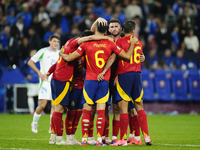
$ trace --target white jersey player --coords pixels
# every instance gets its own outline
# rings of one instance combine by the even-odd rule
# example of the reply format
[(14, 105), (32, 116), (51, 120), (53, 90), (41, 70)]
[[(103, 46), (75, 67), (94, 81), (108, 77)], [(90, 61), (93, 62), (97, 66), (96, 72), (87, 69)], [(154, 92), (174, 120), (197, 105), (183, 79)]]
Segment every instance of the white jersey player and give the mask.
[[(43, 111), (47, 104), (47, 100), (52, 100), (51, 94), (51, 90), (50, 83), (51, 77), (46, 80), (45, 77), (45, 73), (48, 72), (49, 68), (58, 60), (59, 56), (59, 50), (57, 50), (58, 47), (60, 43), (59, 37), (56, 35), (51, 35), (49, 38), (49, 42), (50, 46), (41, 49), (29, 60), (28, 64), (33, 70), (37, 72), (40, 78), (40, 82), (38, 100), (39, 98), (39, 104), (33, 116), (33, 120), (31, 124), (31, 128), (33, 133), (38, 133), (37, 127), (38, 125), (38, 121), (41, 115), (42, 110)], [(51, 111), (50, 120), (55, 107), (52, 103)], [(40, 70), (36, 67), (35, 63), (39, 61), (40, 63)]]

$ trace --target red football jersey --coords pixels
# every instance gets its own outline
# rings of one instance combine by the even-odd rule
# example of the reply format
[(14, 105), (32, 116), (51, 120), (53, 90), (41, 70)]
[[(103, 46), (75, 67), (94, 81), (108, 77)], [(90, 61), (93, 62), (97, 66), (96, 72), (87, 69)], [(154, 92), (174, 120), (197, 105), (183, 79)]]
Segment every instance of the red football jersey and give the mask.
[[(60, 56), (57, 62), (56, 61), (56, 66), (54, 71), (53, 74), (52, 78), (53, 78), (60, 81), (72, 81), (74, 68), (74, 62), (67, 62), (61, 57)], [(79, 45), (78, 44), (78, 39), (76, 40), (72, 38), (73, 39), (68, 40), (62, 49), (63, 50), (65, 54), (69, 54), (73, 52), (77, 49)]]
[[(117, 70), (117, 74), (120, 74), (128, 72), (141, 72), (141, 63), (139, 59), (140, 56), (143, 52), (143, 47), (140, 41), (138, 40), (134, 46), (134, 49), (133, 54), (130, 59), (131, 60), (124, 59), (120, 57), (119, 58), (118, 66)], [(127, 51), (128, 50), (131, 43), (130, 42), (130, 36), (126, 36), (126, 37), (121, 38), (116, 41), (116, 45), (117, 45), (122, 48), (126, 53)]]
[(84, 56), (82, 56), (80, 57), (75, 60), (74, 67), (74, 88), (81, 89), (83, 88), (84, 82), (83, 78), (84, 78), (83, 72), (84, 60)]
[[(106, 63), (112, 52), (114, 52), (117, 54), (119, 54), (122, 50), (121, 48), (115, 45), (116, 44), (112, 42), (107, 40), (102, 40), (98, 41), (94, 41), (86, 42), (80, 45), (77, 51), (80, 55), (83, 55), (85, 51), (86, 67), (86, 80), (97, 80), (97, 76), (102, 72)], [(104, 80), (105, 80), (109, 81), (110, 75), (110, 69), (109, 69), (104, 76)]]

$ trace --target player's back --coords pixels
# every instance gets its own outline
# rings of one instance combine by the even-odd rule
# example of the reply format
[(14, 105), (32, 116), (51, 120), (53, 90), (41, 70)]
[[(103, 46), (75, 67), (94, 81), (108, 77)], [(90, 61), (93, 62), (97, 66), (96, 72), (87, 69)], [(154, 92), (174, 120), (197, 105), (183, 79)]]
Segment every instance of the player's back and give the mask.
[[(127, 60), (120, 57), (119, 60), (118, 64), (117, 73), (120, 74), (128, 72), (141, 72), (141, 64), (139, 58), (140, 56), (143, 52), (143, 47), (140, 41), (138, 40), (134, 46), (134, 50), (132, 55), (130, 59), (131, 60)], [(129, 48), (131, 43), (130, 40), (130, 36), (126, 36), (122, 38), (121, 38), (116, 41), (116, 44), (120, 47), (121, 47), (126, 53)]]
[[(80, 48), (84, 49), (85, 53), (86, 65), (86, 80), (97, 80), (97, 75), (102, 72), (105, 65), (112, 52), (116, 47), (116, 46), (113, 42), (106, 40), (102, 40), (98, 41), (92, 41), (84, 43), (78, 48)], [(110, 76), (110, 70), (107, 70), (109, 71), (105, 74), (104, 79), (108, 81)]]

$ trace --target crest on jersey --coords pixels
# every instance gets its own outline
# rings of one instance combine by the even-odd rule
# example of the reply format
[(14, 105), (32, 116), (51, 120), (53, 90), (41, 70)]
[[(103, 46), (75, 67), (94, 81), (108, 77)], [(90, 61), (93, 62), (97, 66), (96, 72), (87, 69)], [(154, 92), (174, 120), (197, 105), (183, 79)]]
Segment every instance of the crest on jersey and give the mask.
[(117, 48), (119, 51), (121, 49), (118, 45)]

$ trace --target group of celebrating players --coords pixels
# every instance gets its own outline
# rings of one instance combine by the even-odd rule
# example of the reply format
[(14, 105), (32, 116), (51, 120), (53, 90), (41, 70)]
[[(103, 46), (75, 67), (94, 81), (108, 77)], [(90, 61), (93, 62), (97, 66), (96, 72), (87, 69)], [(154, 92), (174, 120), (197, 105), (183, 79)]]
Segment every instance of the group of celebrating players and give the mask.
[[(102, 18), (98, 18), (91, 27), (91, 30), (86, 30), (76, 39), (69, 39), (60, 51), (56, 50), (59, 42), (59, 37), (53, 34), (49, 40), (50, 48), (44, 48), (40, 50), (32, 57), (28, 63), (30, 67), (38, 73), (40, 80), (39, 98), (40, 102), (33, 117), (33, 121), (31, 124), (32, 132), (37, 134), (37, 125), (42, 111), (46, 105), (47, 101), (51, 98), (47, 97), (47, 92), (52, 94), (52, 108), (51, 124), (50, 128), (51, 134), (49, 144), (64, 145), (82, 145), (93, 144), (97, 146), (104, 146), (109, 143), (111, 146), (142, 145), (142, 141), (140, 137), (140, 128), (141, 128), (144, 139), (146, 145), (153, 145), (148, 132), (147, 117), (143, 107), (143, 103), (142, 99), (143, 93), (141, 78), (141, 61), (145, 60), (143, 53), (143, 47), (140, 41), (134, 35), (136, 23), (130, 19), (124, 23), (123, 28), (125, 36), (121, 37), (120, 33), (122, 29), (119, 19), (112, 19), (108, 22)], [(112, 141), (109, 137), (109, 107), (112, 101), (113, 105), (113, 120)], [(80, 144), (74, 137), (80, 119), (81, 117), (82, 141)], [(67, 106), (67, 115), (65, 121), (65, 126), (67, 141), (63, 137), (63, 123), (62, 116)], [(93, 136), (94, 114), (97, 113), (96, 130), (97, 128), (97, 141)], [(40, 70), (33, 64), (40, 60)], [(127, 136), (127, 130), (129, 124), (130, 130), (129, 138)], [(105, 36), (107, 29), (111, 34), (111, 36)], [(83, 68), (85, 68), (86, 74), (84, 80)], [(120, 140), (116, 139), (120, 130)], [(50, 61), (44, 61), (49, 58)], [(57, 56), (59, 52), (59, 59)]]

